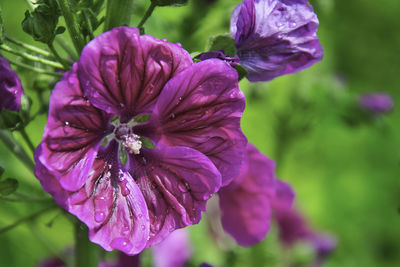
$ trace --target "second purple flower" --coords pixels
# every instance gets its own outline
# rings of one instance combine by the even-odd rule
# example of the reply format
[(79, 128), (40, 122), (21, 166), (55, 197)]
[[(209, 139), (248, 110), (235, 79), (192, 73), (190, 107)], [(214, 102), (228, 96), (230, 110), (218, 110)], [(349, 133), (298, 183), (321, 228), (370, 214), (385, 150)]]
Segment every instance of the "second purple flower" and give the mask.
[(227, 185), (239, 172), (247, 141), (240, 128), (240, 121), (245, 104), (244, 96), (238, 87), (236, 71), (223, 61), (211, 59), (195, 64), (188, 53), (178, 45), (146, 35), (140, 36), (137, 28), (120, 27), (99, 35), (84, 48), (80, 59), (55, 87), (50, 98), (49, 115), (42, 142), (35, 152), (36, 167), (35, 172), (45, 190), (53, 195), (58, 204), (77, 217), (89, 227), (89, 238), (107, 250), (118, 249), (128, 254), (133, 255), (162, 240), (172, 231), (199, 222), (207, 200), (223, 185)]

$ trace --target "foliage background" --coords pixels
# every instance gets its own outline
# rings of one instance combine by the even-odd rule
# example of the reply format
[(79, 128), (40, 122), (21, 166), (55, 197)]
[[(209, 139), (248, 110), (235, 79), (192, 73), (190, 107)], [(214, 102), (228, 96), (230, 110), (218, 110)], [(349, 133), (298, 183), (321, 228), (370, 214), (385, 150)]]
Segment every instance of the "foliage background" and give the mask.
[[(399, 146), (400, 142), (400, 111), (396, 106), (392, 113), (373, 121), (361, 122), (352, 112), (351, 106), (356, 104), (357, 95), (366, 92), (383, 91), (389, 93), (396, 103), (400, 103), (398, 88), (400, 81), (400, 19), (400, 1), (394, 0), (366, 1), (360, 0), (313, 0), (312, 4), (320, 19), (319, 36), (325, 52), (324, 60), (303, 72), (278, 78), (271, 82), (251, 84), (244, 80), (239, 85), (247, 96), (247, 105), (242, 124), (249, 141), (257, 145), (261, 151), (277, 161), (279, 177), (291, 183), (297, 192), (297, 204), (315, 228), (333, 234), (338, 240), (337, 249), (326, 262), (326, 266), (400, 266), (400, 218), (399, 214), (400, 196), (399, 172), (400, 160)], [(179, 42), (190, 52), (203, 51), (210, 36), (228, 31), (231, 11), (239, 0), (192, 0), (189, 6), (176, 8), (158, 8), (146, 24), (146, 32), (160, 38), (166, 38), (172, 42)], [(66, 250), (73, 244), (73, 229), (67, 217), (56, 210), (0, 235), (0, 266), (34, 266), (42, 259)], [(291, 261), (307, 267), (308, 252), (306, 247), (300, 246), (288, 252), (282, 251), (277, 241), (277, 235), (275, 227), (264, 242), (251, 248), (240, 248), (229, 244), (229, 249), (218, 247), (207, 234), (207, 223), (204, 219), (201, 225), (190, 227), (194, 250), (193, 265), (204, 261), (221, 266), (286, 266)], [(6, 169), (5, 176), (18, 178), (21, 182), (21, 191), (34, 196), (43, 196), (39, 183), (29, 171), (0, 143), (0, 165)], [(30, 37), (22, 32), (20, 24), (27, 6), (25, 0), (1, 0), (0, 4), (8, 34), (24, 41), (34, 43)], [(40, 203), (10, 203), (2, 201), (0, 205), (0, 228), (40, 209)], [(27, 128), (36, 146), (40, 141), (46, 118), (42, 116)], [(137, 25), (148, 4), (146, 0), (136, 0), (132, 26)], [(21, 72), (26, 93), (36, 100), (35, 94), (30, 88), (28, 73)], [(20, 138), (17, 132), (14, 137)]]

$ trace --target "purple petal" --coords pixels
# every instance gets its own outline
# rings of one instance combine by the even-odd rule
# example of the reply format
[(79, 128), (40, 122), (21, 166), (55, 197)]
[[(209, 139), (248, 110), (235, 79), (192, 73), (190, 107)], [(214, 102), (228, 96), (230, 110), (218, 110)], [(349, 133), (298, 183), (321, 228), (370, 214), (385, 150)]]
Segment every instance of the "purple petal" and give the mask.
[(140, 36), (138, 28), (119, 27), (98, 36), (85, 47), (79, 61), (79, 78), (85, 93), (94, 106), (105, 111), (129, 117), (144, 113), (150, 113), (159, 95), (161, 90), (169, 79), (184, 69), (193, 64), (190, 55), (178, 45), (172, 44), (147, 35)]
[(322, 59), (323, 52), (316, 33), (319, 23), (318, 19), (313, 10), (312, 6), (305, 0), (244, 0), (234, 11), (231, 21), (231, 33), (235, 38), (237, 49), (237, 55), (239, 56), (241, 64), (248, 72), (247, 78), (251, 81), (268, 81), (278, 76), (299, 71), (310, 66), (314, 63)]
[(0, 111), (3, 109), (7, 109), (13, 111), (18, 111), (20, 107), (21, 96), (25, 93), (22, 87), (20, 79), (16, 73), (11, 67), (7, 60), (1, 57), (0, 58)]
[(147, 125), (140, 125), (134, 130), (160, 143), (173, 146), (183, 146), (192, 148), (201, 152), (210, 158), (221, 173), (223, 186), (228, 184), (239, 172), (247, 140), (240, 128), (240, 120), (245, 104), (244, 96), (238, 87), (237, 72), (226, 63), (215, 59), (210, 59), (193, 65), (172, 78), (166, 85), (161, 94)]
[(130, 158), (130, 166), (133, 171), (132, 175), (137, 183), (144, 196), (149, 211), (150, 223), (150, 238), (146, 247), (161, 241), (172, 231), (179, 228), (198, 223), (201, 218), (201, 211), (205, 211), (206, 201), (221, 187), (221, 177), (219, 172), (208, 158), (202, 154), (192, 149), (184, 147), (159, 147), (156, 149), (142, 149), (141, 154)]
[(252, 145), (248, 144), (247, 148), (248, 158), (248, 171), (240, 173), (246, 177), (238, 177), (242, 181), (239, 185), (235, 181), (231, 184), (221, 189), (219, 193), (220, 201), (220, 205), (222, 212), (222, 224), (225, 230), (242, 246), (251, 246), (258, 242), (262, 241), (269, 230), (270, 226), (271, 211), (270, 202), (271, 194), (274, 190), (275, 180), (275, 166), (274, 162), (263, 155)]
[(77, 65), (75, 64), (72, 70), (66, 73), (60, 82), (57, 83), (50, 97), (50, 102), (48, 122), (44, 131), (42, 146), (38, 159), (41, 163), (58, 177), (63, 188), (71, 191), (78, 190), (85, 182), (96, 155), (101, 140), (109, 130), (107, 124), (111, 116), (99, 110), (91, 105), (82, 94), (76, 74)]
[[(40, 179), (45, 191), (53, 195), (58, 204), (77, 217), (89, 227), (89, 239), (93, 242), (98, 244), (108, 251), (115, 249), (120, 250), (127, 254), (132, 255), (140, 252), (145, 248), (149, 235), (149, 217), (146, 204), (141, 191), (129, 173), (124, 171), (118, 159), (118, 143), (112, 142), (106, 149), (102, 149), (92, 166), (85, 183), (79, 190), (73, 191), (65, 191), (58, 183), (57, 178), (49, 172), (39, 161), (35, 170), (36, 176)], [(39, 147), (37, 154), (41, 152)], [(36, 160), (41, 155), (37, 155)]]
[(155, 267), (184, 267), (189, 260), (191, 256), (192, 252), (191, 244), (190, 244), (188, 232), (184, 229), (178, 229), (173, 232), (163, 241), (152, 248), (152, 253)]

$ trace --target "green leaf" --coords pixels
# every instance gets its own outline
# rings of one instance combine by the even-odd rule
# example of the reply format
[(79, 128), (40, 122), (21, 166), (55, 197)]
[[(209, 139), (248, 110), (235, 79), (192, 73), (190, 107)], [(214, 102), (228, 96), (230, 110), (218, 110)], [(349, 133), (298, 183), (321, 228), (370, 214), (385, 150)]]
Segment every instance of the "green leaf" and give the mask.
[(240, 65), (239, 64), (235, 66), (235, 68), (238, 73), (238, 81), (239, 81), (245, 77), (248, 73), (246, 69), (245, 69)]
[(32, 12), (26, 11), (24, 20), (22, 22), (22, 26), (23, 30), (34, 38), (34, 40), (48, 44), (53, 42), (56, 33), (56, 29), (58, 21), (60, 15), (60, 11), (57, 5), (56, 1), (47, 0), (43, 0), (38, 2), (39, 6)]
[(13, 130), (18, 127), (21, 121), (19, 114), (16, 112), (5, 109), (3, 109), (0, 113), (0, 129), (8, 129)]
[(228, 35), (230, 34), (223, 34), (225, 35), (220, 35), (214, 36), (209, 39), (207, 50), (210, 51), (224, 50), (225, 54), (226, 54), (232, 57), (235, 56), (236, 52), (235, 40)]
[(17, 180), (12, 178), (8, 178), (4, 180), (1, 180), (0, 183), (0, 194), (1, 196), (5, 196), (9, 195), (13, 193), (17, 190), (18, 186), (19, 185)]
[(25, 125), (29, 122), (30, 116), (30, 112), (32, 104), (32, 100), (26, 95), (22, 95), (21, 98), (21, 103), (19, 112), (20, 118), (24, 124)]
[(3, 170), (5, 169), (0, 166), (0, 179), (3, 174), (5, 170)]
[(188, 4), (188, 0), (151, 0), (152, 2), (153, 3), (158, 6), (181, 6), (186, 5)]

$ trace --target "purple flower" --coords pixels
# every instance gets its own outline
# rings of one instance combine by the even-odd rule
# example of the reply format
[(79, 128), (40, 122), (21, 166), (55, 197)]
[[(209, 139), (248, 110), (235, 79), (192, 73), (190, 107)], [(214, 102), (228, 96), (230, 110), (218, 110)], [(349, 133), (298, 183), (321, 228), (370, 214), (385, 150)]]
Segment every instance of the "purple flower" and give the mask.
[(322, 59), (323, 52), (316, 33), (319, 22), (316, 15), (307, 0), (245, 0), (237, 6), (233, 12), (231, 20), (231, 34), (235, 41), (236, 46), (241, 65), (248, 71), (247, 77), (251, 82), (262, 81), (268, 81), (278, 76), (299, 71), (310, 66), (314, 63)]
[(388, 94), (382, 93), (368, 93), (370, 94), (365, 94), (360, 96), (359, 101), (360, 106), (365, 110), (376, 115), (378, 115), (390, 112), (393, 109), (394, 103), (392, 99)]
[(188, 232), (184, 229), (180, 229), (173, 232), (162, 242), (152, 247), (152, 253), (155, 267), (183, 267), (190, 258), (192, 253), (192, 249), (190, 244)]
[(75, 215), (89, 227), (89, 237), (91, 241), (100, 245), (106, 250), (118, 249), (130, 255), (136, 254), (148, 247), (161, 241), (172, 231), (199, 222), (207, 201), (221, 186), (229, 183), (238, 174), (247, 141), (240, 128), (240, 119), (245, 105), (244, 96), (238, 87), (236, 71), (223, 61), (211, 59), (194, 65), (189, 54), (178, 45), (146, 35), (140, 36), (137, 28), (120, 27), (100, 35), (90, 42), (83, 50), (80, 59), (55, 87), (50, 98), (49, 115), (42, 142), (35, 152), (36, 167), (35, 172), (45, 191), (53, 195), (58, 204), (71, 213)]
[(315, 266), (322, 264), (322, 261), (335, 249), (336, 245), (336, 241), (332, 236), (317, 233), (310, 229), (302, 215), (294, 208), (290, 209), (278, 209), (274, 210), (274, 215), (278, 225), (279, 229), (279, 236), (281, 241), (284, 246), (289, 247), (293, 246), (296, 242), (301, 241), (310, 243), (313, 247), (316, 253)]
[(248, 143), (247, 150), (247, 161), (243, 163), (240, 174), (230, 185), (221, 189), (219, 193), (220, 205), (222, 212), (222, 227), (235, 239), (237, 243), (243, 246), (250, 246), (263, 240), (270, 229), (271, 209), (290, 209), (294, 198), (294, 194), (290, 186), (275, 178), (275, 163), (262, 154), (252, 145)]
[(11, 68), (9, 63), (5, 59), (0, 57), (0, 110), (7, 109), (13, 111), (18, 111), (20, 107), (21, 97), (24, 93), (24, 91), (22, 87), (21, 82), (18, 76), (15, 71)]

